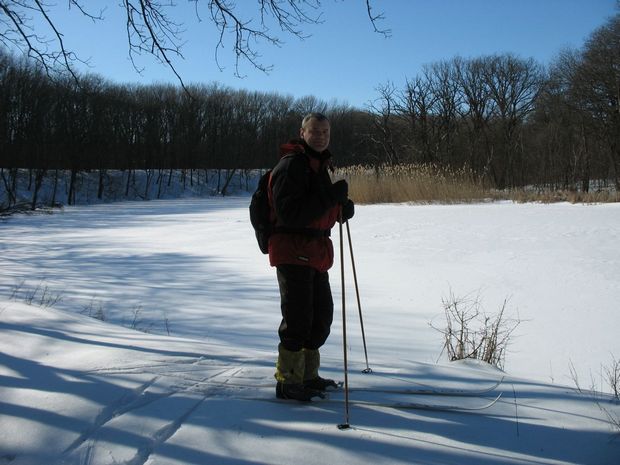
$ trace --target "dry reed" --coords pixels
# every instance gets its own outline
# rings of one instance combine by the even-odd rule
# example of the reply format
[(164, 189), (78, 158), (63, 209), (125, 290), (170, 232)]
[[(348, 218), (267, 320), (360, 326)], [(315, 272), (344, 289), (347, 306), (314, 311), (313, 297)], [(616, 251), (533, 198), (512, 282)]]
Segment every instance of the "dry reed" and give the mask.
[(481, 178), (467, 168), (457, 170), (431, 165), (405, 164), (407, 165), (384, 165), (376, 167), (355, 166), (338, 169), (336, 178), (343, 178), (348, 181), (350, 197), (358, 204), (399, 203), (439, 203), (443, 204), (477, 202), (500, 200), (511, 200), (517, 202), (537, 202), (548, 203), (559, 202), (582, 203), (607, 203), (620, 201), (620, 194), (612, 190), (589, 192), (542, 189), (520, 189), (500, 190), (487, 188)]
[(492, 195), (472, 173), (465, 169), (454, 171), (432, 165), (384, 165), (377, 168), (357, 166), (340, 169), (337, 175), (348, 180), (350, 188), (349, 193), (352, 199), (360, 204), (414, 202), (419, 203), (456, 203), (489, 200)]

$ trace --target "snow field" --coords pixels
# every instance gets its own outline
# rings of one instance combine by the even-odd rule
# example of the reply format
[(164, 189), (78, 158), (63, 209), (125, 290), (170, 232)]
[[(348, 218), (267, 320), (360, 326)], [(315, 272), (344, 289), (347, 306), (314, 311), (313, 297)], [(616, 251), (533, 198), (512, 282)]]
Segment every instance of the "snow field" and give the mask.
[[(447, 206), (378, 205), (358, 207), (351, 226), (372, 374), (366, 375), (350, 266), (345, 254), (351, 397), (351, 430), (341, 432), (335, 426), (343, 421), (343, 393), (333, 393), (327, 402), (305, 405), (274, 401), (272, 376), (276, 350), (279, 300), (274, 273), (256, 247), (247, 216), (247, 197), (114, 204), (68, 208), (58, 214), (13, 217), (0, 226), (0, 464), (22, 465), (47, 464), (290, 464), (293, 449), (296, 464), (360, 463), (405, 464), (617, 464), (620, 457), (619, 430), (609, 419), (620, 418), (620, 405), (607, 394), (576, 391), (568, 365), (572, 363), (584, 388), (595, 382), (602, 387), (601, 367), (620, 352), (617, 339), (620, 259), (620, 214), (618, 205), (547, 205), (502, 203)], [(493, 313), (507, 297), (509, 313), (522, 319), (506, 358), (505, 373), (475, 361), (448, 363), (441, 357), (441, 335), (428, 325), (443, 321), (441, 299), (451, 292), (458, 296), (480, 295), (486, 311)], [(324, 375), (342, 379), (342, 363), (339, 262), (330, 273), (337, 311), (331, 336), (322, 353)], [(499, 383), (491, 392), (470, 397), (391, 394), (383, 391), (398, 388), (479, 389)], [(363, 403), (414, 402), (468, 408), (486, 404), (501, 393), (498, 402), (481, 411), (397, 409)], [(52, 308), (24, 303), (25, 296), (44, 292), (62, 298)], [(106, 322), (88, 318), (100, 311)]]

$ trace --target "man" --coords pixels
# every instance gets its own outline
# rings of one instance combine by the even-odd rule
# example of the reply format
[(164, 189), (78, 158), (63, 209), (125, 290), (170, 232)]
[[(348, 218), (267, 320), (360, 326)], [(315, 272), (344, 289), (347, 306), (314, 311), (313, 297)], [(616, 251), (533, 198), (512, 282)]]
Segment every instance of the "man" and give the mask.
[(343, 180), (332, 184), (329, 173), (331, 155), (327, 148), (330, 141), (330, 122), (322, 113), (310, 113), (303, 119), (300, 131), (300, 139), (281, 145), (281, 159), (272, 172), (269, 193), (275, 225), (274, 232), (269, 241), (269, 257), (271, 266), (275, 266), (280, 290), (282, 319), (278, 332), (280, 339), (275, 377), (277, 381), (276, 394), (278, 398), (308, 401), (317, 396), (322, 397), (324, 391), (337, 386), (334, 381), (319, 376), (320, 357), (319, 350), (328, 337), (333, 317), (333, 303), (327, 270), (332, 266), (334, 254), (330, 231), (338, 220), (346, 221), (354, 215), (354, 204), (348, 197), (348, 184)]

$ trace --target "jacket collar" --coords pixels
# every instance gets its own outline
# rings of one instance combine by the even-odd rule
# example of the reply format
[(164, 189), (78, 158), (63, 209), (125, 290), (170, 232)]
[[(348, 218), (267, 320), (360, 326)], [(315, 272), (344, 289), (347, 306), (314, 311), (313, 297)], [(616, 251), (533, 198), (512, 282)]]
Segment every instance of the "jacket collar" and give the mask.
[(319, 153), (308, 146), (306, 142), (302, 139), (294, 139), (280, 146), (280, 157), (293, 153), (305, 153), (307, 156), (320, 162), (320, 166), (327, 165), (331, 170), (331, 159), (332, 155), (330, 151), (326, 149), (325, 151)]

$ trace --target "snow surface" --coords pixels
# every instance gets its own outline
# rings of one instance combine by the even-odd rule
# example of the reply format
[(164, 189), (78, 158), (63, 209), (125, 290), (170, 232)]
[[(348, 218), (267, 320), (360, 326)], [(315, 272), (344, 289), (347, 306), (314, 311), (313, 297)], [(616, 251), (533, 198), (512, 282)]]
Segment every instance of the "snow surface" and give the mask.
[[(276, 354), (279, 301), (274, 271), (257, 249), (247, 215), (248, 197), (139, 202), (73, 207), (52, 215), (14, 216), (0, 223), (0, 465), (68, 464), (236, 464), (620, 464), (620, 404), (611, 395), (586, 390), (591, 387), (608, 391), (603, 368), (620, 356), (618, 303), (620, 299), (620, 205), (521, 204), (503, 203), (446, 206), (392, 205), (360, 206), (350, 223), (371, 368), (375, 372), (366, 374), (349, 258), (345, 254), (350, 398), (348, 431), (336, 428), (347, 419), (342, 392), (331, 393), (329, 400), (308, 405), (274, 401), (273, 366)], [(479, 296), (486, 312), (497, 312), (507, 298), (506, 315), (521, 320), (509, 347), (504, 371), (473, 361), (448, 363), (441, 353), (442, 336), (430, 326), (443, 326), (442, 297), (459, 296)], [(341, 293), (338, 261), (330, 276), (337, 309), (332, 335), (322, 351), (323, 375), (343, 379)], [(428, 389), (432, 387), (489, 391), (470, 396), (439, 396), (387, 393), (387, 389)], [(462, 411), (382, 407), (397, 401), (462, 407)]]

